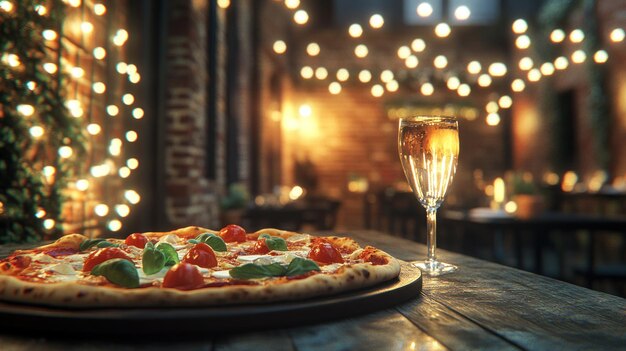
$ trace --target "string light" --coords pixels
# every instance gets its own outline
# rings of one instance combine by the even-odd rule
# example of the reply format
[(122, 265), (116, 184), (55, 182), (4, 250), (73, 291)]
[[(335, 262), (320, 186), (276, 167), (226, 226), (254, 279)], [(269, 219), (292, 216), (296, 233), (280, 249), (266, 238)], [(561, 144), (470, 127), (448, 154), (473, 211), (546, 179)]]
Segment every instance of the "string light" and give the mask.
[(287, 48), (287, 47), (286, 43), (282, 40), (276, 40), (273, 44), (273, 51), (278, 54), (282, 54), (286, 52)]
[(533, 67), (534, 63), (532, 59), (529, 57), (524, 57), (521, 59), (520, 60), (518, 65), (521, 70), (525, 71), (529, 70)]
[(525, 88), (525, 84), (523, 80), (521, 79), (515, 79), (511, 84), (511, 89), (515, 92), (522, 92)]
[(132, 105), (134, 102), (134, 97), (132, 94), (128, 93), (122, 96), (122, 102), (126, 105)]
[(355, 55), (359, 58), (363, 58), (367, 56), (369, 52), (367, 46), (363, 44), (360, 44), (356, 46), (354, 51)]
[(507, 95), (503, 95), (505, 96), (501, 96), (498, 101), (498, 104), (501, 108), (506, 109), (510, 108), (512, 105), (513, 101), (511, 97)]
[(117, 116), (119, 113), (119, 108), (115, 105), (108, 105), (106, 109), (108, 115), (113, 116)]
[(585, 36), (583, 31), (579, 29), (576, 29), (572, 31), (569, 36), (570, 41), (574, 43), (579, 43), (583, 41), (585, 37)]
[(102, 217), (106, 216), (107, 215), (109, 211), (109, 207), (105, 204), (97, 204), (94, 208), (94, 213), (99, 216)]
[(104, 83), (100, 82), (95, 82), (92, 84), (92, 88), (95, 93), (99, 94), (103, 94), (106, 90), (106, 86)]
[(487, 115), (486, 119), (486, 123), (490, 126), (497, 126), (500, 122), (500, 117), (498, 113), (491, 113)]
[(104, 48), (100, 47), (97, 47), (93, 49), (93, 55), (95, 59), (101, 60), (105, 58), (106, 56), (106, 51)]
[(582, 50), (577, 50), (573, 52), (571, 56), (572, 62), (579, 64), (584, 62), (586, 59), (586, 55), (584, 51)]
[(612, 30), (610, 34), (610, 40), (613, 42), (622, 42), (626, 36), (626, 35), (625, 31), (621, 28), (616, 28)]
[(491, 101), (486, 104), (485, 109), (487, 113), (496, 113), (499, 111), (499, 107), (498, 103), (494, 101)]
[(608, 53), (604, 50), (598, 50), (594, 55), (594, 61), (599, 64), (607, 62), (608, 58), (609, 58)]
[(29, 117), (33, 115), (35, 111), (35, 109), (32, 105), (28, 104), (19, 104), (16, 109), (17, 109), (18, 113), (26, 117)]
[(536, 82), (540, 80), (542, 76), (542, 75), (539, 69), (534, 68), (530, 70), (527, 75), (529, 81), (534, 82)]
[(53, 30), (47, 29), (42, 32), (42, 35), (45, 40), (51, 41), (56, 39), (57, 37), (57, 33)]
[(394, 75), (392, 71), (390, 70), (385, 70), (380, 74), (380, 78), (382, 82), (387, 83), (392, 80), (394, 79)]
[(507, 68), (505, 64), (503, 63), (497, 62), (491, 64), (488, 69), (489, 74), (495, 77), (500, 77), (504, 76), (507, 72)]
[(398, 49), (397, 54), (397, 56), (401, 59), (405, 59), (409, 56), (411, 55), (411, 49), (407, 46), (402, 46)]
[(526, 32), (528, 28), (528, 26), (527, 22), (523, 19), (518, 19), (513, 22), (512, 27), (513, 32), (517, 34), (522, 34)]
[(379, 14), (375, 14), (370, 17), (369, 22), (370, 26), (374, 29), (378, 29), (383, 27), (384, 23), (384, 21), (383, 17)]
[(37, 138), (35, 139), (42, 137), (44, 134), (44, 129), (40, 126), (36, 125), (29, 128), (29, 132), (33, 138)]
[(309, 19), (309, 16), (307, 12), (303, 10), (299, 10), (295, 12), (294, 17), (293, 17), (295, 22), (300, 25), (303, 25), (307, 23)]
[(222, 9), (227, 9), (230, 5), (230, 0), (218, 0), (217, 3), (218, 7)]
[(338, 70), (336, 76), (339, 81), (344, 81), (348, 80), (350, 75), (348, 70), (344, 68), (342, 68)]
[(482, 69), (481, 64), (477, 61), (472, 61), (468, 63), (467, 68), (468, 73), (472, 74), (476, 74), (480, 73), (481, 69)]
[(457, 91), (458, 95), (462, 97), (465, 97), (470, 95), (471, 91), (471, 89), (469, 85), (467, 84), (462, 84), (458, 87)]
[(40, 5), (36, 5), (35, 8), (34, 8), (38, 15), (43, 16), (45, 16), (47, 13), (47, 8), (45, 6), (38, 4)]
[(318, 67), (315, 71), (315, 77), (320, 80), (323, 80), (327, 78), (328, 74), (328, 72), (326, 68), (322, 67)]
[(569, 64), (569, 63), (566, 57), (561, 56), (557, 58), (556, 58), (554, 62), (554, 65), (557, 70), (563, 70), (567, 68)]
[(108, 229), (111, 231), (116, 232), (122, 229), (122, 224), (119, 220), (115, 219), (112, 220), (108, 222)]
[(565, 38), (565, 33), (563, 30), (559, 29), (556, 29), (551, 32), (550, 37), (551, 41), (555, 43), (559, 43), (563, 41)]
[(309, 79), (313, 77), (314, 75), (314, 70), (309, 66), (305, 66), (301, 68), (300, 72), (301, 76), (305, 79)]
[(477, 81), (479, 86), (483, 87), (487, 87), (491, 85), (492, 81), (492, 79), (490, 75), (485, 73), (480, 75)]
[(66, 159), (72, 156), (73, 154), (73, 149), (69, 146), (62, 146), (58, 149), (58, 153), (61, 158), (65, 158)]
[(119, 204), (115, 206), (115, 210), (121, 218), (122, 217), (126, 217), (128, 216), (130, 212), (130, 208), (128, 205), (124, 204)]
[(137, 141), (138, 137), (138, 136), (137, 132), (133, 131), (134, 130), (130, 130), (126, 132), (125, 136), (127, 141), (132, 142), (133, 142)]
[(67, 2), (71, 7), (75, 7), (75, 8), (80, 6), (81, 4), (81, 0), (67, 0)]
[(390, 80), (390, 81), (386, 83), (385, 88), (386, 86), (387, 91), (392, 92), (396, 92), (399, 88), (399, 83), (395, 80)]
[(415, 68), (418, 66), (419, 62), (418, 58), (416, 56), (412, 55), (411, 55), (405, 59), (405, 64), (407, 68)]
[(120, 167), (118, 171), (119, 176), (124, 179), (129, 177), (131, 173), (131, 171), (128, 167), (124, 166), (122, 167)]
[(471, 11), (467, 6), (463, 5), (456, 8), (454, 13), (457, 20), (462, 21), (469, 19), (470, 15), (471, 15)]
[(416, 52), (422, 52), (425, 50), (426, 46), (426, 44), (424, 40), (420, 38), (417, 38), (413, 40), (411, 44), (411, 48)]
[(526, 35), (520, 35), (516, 40), (515, 44), (517, 48), (522, 49), (526, 49), (530, 46), (531, 42), (529, 37)]
[(459, 78), (453, 76), (449, 78), (448, 79), (446, 83), (447, 87), (451, 90), (455, 90), (459, 88), (460, 84), (461, 84)]
[(9, 1), (0, 1), (0, 9), (8, 13), (12, 12), (14, 8), (12, 3)]
[(439, 38), (444, 38), (449, 36), (451, 32), (451, 30), (450, 26), (446, 23), (438, 23), (435, 28), (435, 32), (436, 36), (441, 37)]
[(313, 42), (308, 44), (306, 50), (309, 56), (315, 56), (319, 55), (320, 51), (320, 47), (317, 43)]
[(46, 219), (43, 221), (43, 225), (45, 229), (49, 230), (53, 229), (56, 223), (54, 219)]
[(384, 89), (382, 85), (376, 84), (373, 87), (372, 85), (371, 92), (372, 96), (377, 97), (381, 97), (384, 93)]
[(355, 24), (350, 25), (348, 31), (350, 36), (354, 38), (359, 38), (363, 34), (363, 30), (361, 26), (361, 25), (355, 23)]
[(555, 70), (555, 68), (553, 64), (549, 62), (548, 62), (541, 64), (540, 69), (541, 73), (545, 76), (549, 76), (553, 74)]
[(436, 56), (433, 62), (433, 63), (436, 68), (442, 69), (446, 67), (448, 63), (447, 59), (446, 57), (442, 55), (437, 55), (439, 56)]
[(433, 8), (431, 4), (427, 2), (423, 2), (418, 5), (416, 9), (416, 13), (421, 17), (429, 17), (433, 12)]
[(359, 81), (361, 81), (363, 83), (367, 83), (371, 80), (372, 76), (369, 70), (361, 70), (358, 75)]
[[(307, 104), (304, 104), (300, 106), (298, 111), (300, 116), (304, 118), (308, 118), (312, 116), (312, 110), (311, 106)], [(131, 169), (133, 169), (132, 166)]]
[(93, 32), (94, 27), (92, 23), (88, 22), (84, 21), (86, 22), (82, 22), (80, 26), (81, 30), (85, 33), (89, 33)]
[(126, 74), (127, 72), (127, 64), (124, 62), (119, 62), (116, 66), (116, 71), (121, 74)]
[(87, 132), (91, 135), (98, 135), (101, 131), (101, 126), (95, 123), (92, 123), (87, 126)]
[(133, 190), (126, 190), (124, 194), (124, 196), (131, 204), (135, 204), (139, 203), (141, 198), (137, 192)]
[(334, 82), (330, 83), (328, 88), (330, 93), (334, 95), (336, 95), (340, 93), (342, 89), (341, 84), (337, 82)]
[(85, 72), (81, 67), (72, 67), (70, 70), (70, 74), (75, 78), (81, 78), (84, 76)]
[(138, 108), (134, 108), (132, 112), (132, 115), (134, 119), (142, 119), (144, 116), (144, 111), (142, 108), (136, 107)]
[(127, 31), (123, 29), (119, 29), (116, 33), (113, 39), (113, 41), (114, 45), (119, 46), (123, 46), (127, 40), (128, 38), (128, 33)]
[(101, 16), (105, 14), (106, 13), (106, 9), (105, 5), (101, 4), (94, 4), (94, 14), (98, 15), (96, 16)]
[(80, 179), (76, 181), (76, 189), (80, 191), (86, 191), (89, 187), (89, 181), (86, 179)]
[(434, 92), (434, 88), (432, 84), (427, 82), (427, 83), (422, 84), (420, 88), (420, 92), (425, 96), (429, 96), (433, 94)]

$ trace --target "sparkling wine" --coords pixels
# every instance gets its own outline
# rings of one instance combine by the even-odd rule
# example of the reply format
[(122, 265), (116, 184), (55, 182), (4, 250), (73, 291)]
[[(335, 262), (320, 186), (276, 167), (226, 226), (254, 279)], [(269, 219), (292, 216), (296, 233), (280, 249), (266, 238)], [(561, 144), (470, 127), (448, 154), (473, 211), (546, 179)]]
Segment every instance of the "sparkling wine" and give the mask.
[(442, 204), (447, 190), (456, 172), (459, 150), (458, 125), (456, 121), (442, 116), (441, 119), (434, 119), (422, 120), (418, 119), (401, 121), (399, 128), (398, 141), (399, 153), (405, 175), (413, 191), (422, 205), (426, 208), (436, 209)]

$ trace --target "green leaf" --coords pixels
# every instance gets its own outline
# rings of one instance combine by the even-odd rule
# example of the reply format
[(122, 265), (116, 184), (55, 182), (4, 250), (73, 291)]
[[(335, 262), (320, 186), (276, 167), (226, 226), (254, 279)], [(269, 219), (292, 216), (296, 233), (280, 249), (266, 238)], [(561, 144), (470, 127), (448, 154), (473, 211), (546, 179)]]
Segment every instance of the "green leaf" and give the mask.
[(152, 243), (147, 243), (143, 251), (142, 260), (142, 264), (144, 273), (148, 275), (154, 274), (160, 271), (165, 265), (167, 260), (166, 255), (162, 252), (156, 249)]
[(96, 247), (100, 248), (113, 247), (119, 247), (119, 245), (108, 241), (102, 241), (98, 243), (97, 242)]
[(100, 238), (98, 239), (87, 239), (81, 242), (80, 247), (79, 245), (79, 250), (82, 251), (88, 250), (90, 248), (100, 243), (105, 241), (105, 239)]
[(232, 278), (239, 279), (256, 279), (270, 277), (281, 276), (285, 275), (286, 271), (285, 267), (277, 263), (273, 263), (268, 265), (259, 265), (250, 263), (231, 269), (229, 273)]
[(265, 242), (267, 246), (270, 251), (274, 250), (277, 251), (287, 251), (287, 245), (285, 240), (279, 237), (268, 237), (270, 238), (265, 238)]
[(271, 236), (269, 234), (265, 233), (262, 234), (258, 236), (260, 237), (258, 237), (259, 239), (266, 238), (270, 238)]
[(189, 242), (187, 243), (198, 244), (199, 242), (201, 242), (195, 239), (191, 239), (187, 241)]
[(307, 273), (311, 271), (320, 271), (319, 267), (314, 261), (298, 257), (292, 260), (286, 269), (286, 276), (292, 276), (299, 275)]
[(139, 287), (139, 275), (133, 263), (125, 259), (115, 258), (104, 262), (97, 265), (92, 269), (91, 274), (97, 276), (103, 276), (110, 282), (128, 288), (135, 288)]
[(165, 265), (166, 266), (171, 266), (176, 264), (180, 262), (180, 260), (177, 252), (173, 246), (168, 243), (161, 242), (163, 243), (159, 243), (156, 247), (156, 251), (157, 250), (164, 254), (166, 260)]
[[(213, 250), (221, 252), (223, 252), (227, 251), (227, 247), (226, 244), (221, 237), (211, 233), (204, 233), (195, 238), (198, 242), (203, 242), (210, 246)], [(191, 240), (188, 241), (191, 242)]]

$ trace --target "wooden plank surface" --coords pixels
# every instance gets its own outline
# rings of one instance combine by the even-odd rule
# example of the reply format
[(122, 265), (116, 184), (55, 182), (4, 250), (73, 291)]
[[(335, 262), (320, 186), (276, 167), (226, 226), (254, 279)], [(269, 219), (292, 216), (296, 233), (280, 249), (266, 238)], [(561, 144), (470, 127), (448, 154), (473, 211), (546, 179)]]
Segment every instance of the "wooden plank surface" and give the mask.
[[(469, 349), (492, 350), (516, 350), (520, 349), (541, 350), (565, 349), (570, 350), (599, 350), (622, 349), (626, 348), (626, 300), (515, 269), (440, 250), (440, 259), (460, 266), (459, 272), (436, 278), (424, 276), (422, 295), (396, 307), (363, 316), (325, 323), (279, 330), (253, 331), (238, 330), (222, 335), (199, 335), (193, 338), (165, 338), (161, 336), (162, 341), (148, 340), (102, 340), (34, 337), (0, 334), (0, 344), (3, 350), (74, 350), (83, 349), (104, 350), (108, 349), (207, 350), (301, 350), (312, 351), (369, 349), (376, 350), (464, 350)], [(426, 252), (424, 245), (372, 231), (356, 231), (348, 233), (337, 233), (353, 237), (362, 244), (370, 244), (381, 248), (402, 260), (424, 259)], [(0, 247), (0, 253), (6, 253), (6, 247)], [(176, 325), (173, 329), (185, 327)]]

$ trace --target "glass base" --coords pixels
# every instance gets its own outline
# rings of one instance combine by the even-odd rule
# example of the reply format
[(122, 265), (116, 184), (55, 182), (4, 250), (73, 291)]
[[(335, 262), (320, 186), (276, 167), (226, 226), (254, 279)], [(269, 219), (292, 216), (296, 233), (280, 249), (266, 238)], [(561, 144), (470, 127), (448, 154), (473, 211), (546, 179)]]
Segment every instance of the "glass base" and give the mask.
[(434, 260), (426, 260), (424, 261), (416, 261), (409, 263), (412, 265), (419, 268), (425, 274), (431, 276), (438, 276), (454, 272), (459, 268), (451, 264), (441, 262)]

